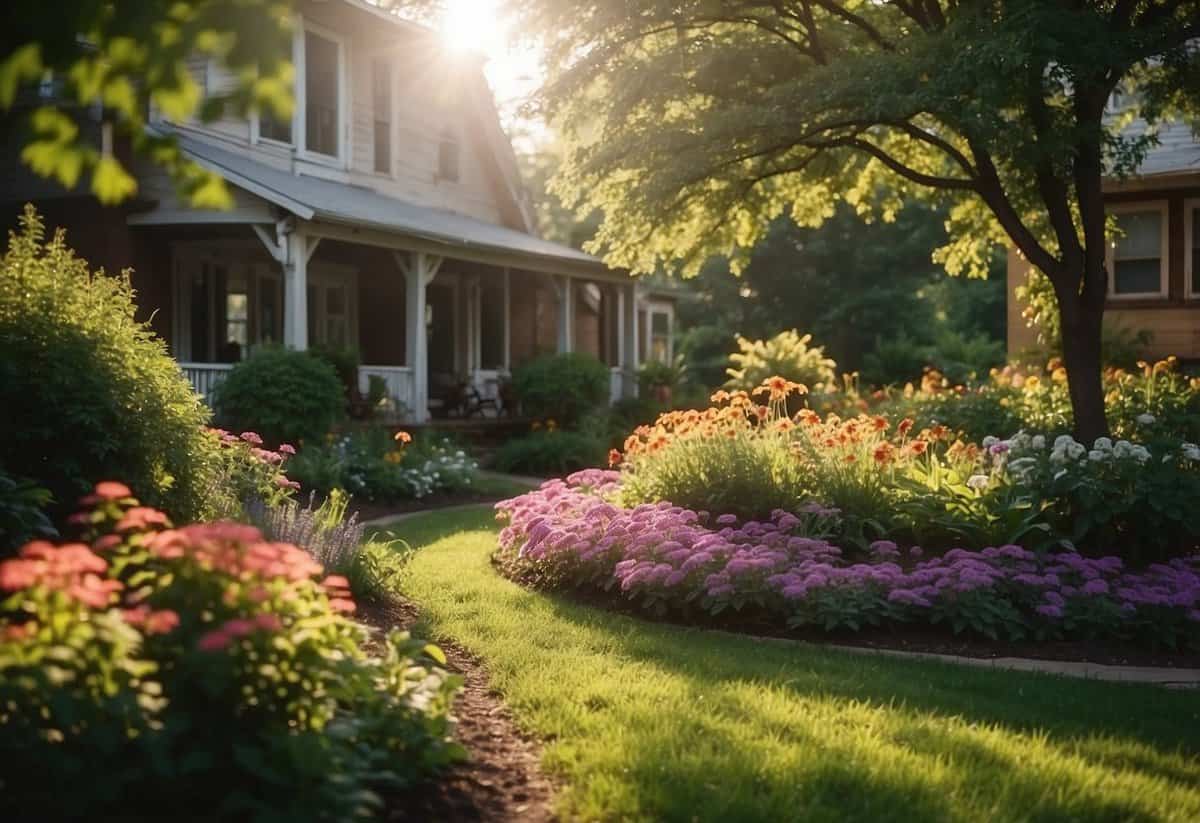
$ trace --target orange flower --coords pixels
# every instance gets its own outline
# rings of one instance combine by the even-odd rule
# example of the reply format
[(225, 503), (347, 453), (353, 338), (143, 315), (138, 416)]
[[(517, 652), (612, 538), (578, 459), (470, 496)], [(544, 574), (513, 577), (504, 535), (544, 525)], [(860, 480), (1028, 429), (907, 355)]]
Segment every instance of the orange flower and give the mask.
[(610, 449), (608, 456), (608, 464), (610, 468), (618, 466), (622, 460), (621, 452), (615, 449)]
[(711, 403), (718, 404), (726, 402), (730, 399), (730, 395), (728, 391), (724, 390), (719, 390), (711, 395), (710, 400)]
[(794, 428), (794, 424), (790, 418), (782, 418), (777, 421), (775, 425), (778, 431), (783, 432), (788, 432)]
[(885, 431), (889, 425), (888, 421), (882, 416), (876, 416), (872, 418), (872, 426), (874, 430), (878, 432)]
[(914, 421), (908, 418), (905, 418), (898, 424), (897, 429), (898, 434), (903, 437), (914, 427)]
[(412, 443), (412, 435), (405, 431), (398, 431), (394, 436), (394, 440), (402, 445), (406, 445)]
[(909, 446), (911, 453), (918, 456), (926, 452), (928, 444), (923, 440), (914, 440)]
[(883, 465), (889, 462), (893, 456), (893, 448), (890, 443), (885, 442), (877, 446), (873, 453), (873, 457), (876, 463)]

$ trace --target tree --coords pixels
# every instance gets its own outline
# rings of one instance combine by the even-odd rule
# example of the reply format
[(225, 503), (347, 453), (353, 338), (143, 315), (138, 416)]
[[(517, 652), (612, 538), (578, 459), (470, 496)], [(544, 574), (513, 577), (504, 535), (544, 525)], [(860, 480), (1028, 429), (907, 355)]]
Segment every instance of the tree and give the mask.
[[(1200, 0), (890, 0), (524, 0), (525, 24), (545, 36), (548, 77), (540, 108), (565, 139), (565, 162), (557, 189), (582, 214), (599, 207), (606, 217), (592, 246), (612, 264), (643, 272), (678, 266), (692, 274), (712, 255), (725, 255), (739, 268), (775, 218), (786, 213), (800, 225), (817, 226), (832, 215), (839, 198), (867, 216), (890, 220), (910, 198), (936, 202), (948, 209), (949, 242), (934, 255), (951, 274), (983, 275), (993, 246), (1009, 242), (1051, 281), (1057, 301), (1077, 435), (1086, 441), (1107, 432), (1100, 378), (1101, 324), (1107, 289), (1102, 176), (1130, 174), (1154, 141), (1153, 125), (1200, 109), (1200, 51), (1188, 43), (1200, 35)], [(1118, 118), (1106, 106), (1118, 87), (1137, 89), (1136, 102)], [(1152, 128), (1123, 131), (1135, 115)], [(885, 181), (890, 193), (880, 201), (874, 194)]]
[[(182, 194), (198, 207), (226, 207), (232, 203), (221, 177), (185, 159), (172, 137), (147, 132), (147, 114), (152, 108), (177, 121), (197, 115), (208, 122), (231, 110), (243, 116), (252, 109), (266, 107), (282, 118), (292, 115), (291, 15), (293, 0), (153, 0), (32, 3), (18, 0), (0, 8), (0, 137), (17, 136), (22, 160), (38, 174), (72, 188), (90, 176), (90, 189), (102, 203), (117, 203), (135, 194), (137, 183), (121, 161), (116, 145), (126, 139), (134, 152), (166, 168)], [(236, 79), (230, 89), (205, 95), (188, 68), (188, 58), (199, 56), (227, 67)], [(97, 103), (103, 108), (99, 145), (94, 145), (73, 114)]]

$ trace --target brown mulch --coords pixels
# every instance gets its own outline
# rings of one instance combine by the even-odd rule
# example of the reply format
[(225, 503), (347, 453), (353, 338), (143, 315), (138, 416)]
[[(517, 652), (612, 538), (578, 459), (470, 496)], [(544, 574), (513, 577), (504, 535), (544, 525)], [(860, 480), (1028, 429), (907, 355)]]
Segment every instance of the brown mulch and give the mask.
[[(555, 820), (551, 808), (555, 787), (540, 769), (540, 748), (537, 741), (520, 731), (500, 697), (488, 686), (488, 674), (479, 660), (451, 642), (438, 642), (448, 660), (447, 668), (463, 676), (465, 683), (455, 703), (456, 738), (468, 751), (468, 760), (454, 766), (402, 798), (387, 798), (384, 819), (398, 823), (434, 821), (516, 821), (538, 823)], [(357, 617), (377, 631), (406, 628), (416, 622), (418, 612), (410, 603), (399, 600), (387, 604), (363, 605)]]

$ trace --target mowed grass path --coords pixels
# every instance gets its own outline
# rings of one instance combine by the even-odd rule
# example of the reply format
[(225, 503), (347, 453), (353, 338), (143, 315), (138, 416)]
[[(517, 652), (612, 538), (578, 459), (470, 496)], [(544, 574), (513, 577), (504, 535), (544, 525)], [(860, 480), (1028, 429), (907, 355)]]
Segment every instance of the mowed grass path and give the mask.
[(480, 656), (523, 727), (545, 740), (544, 765), (563, 782), (558, 811), (566, 819), (617, 820), (1107, 821), (1200, 820), (1200, 694), (1143, 686), (1099, 683), (920, 662), (897, 661), (647, 623), (528, 591), (497, 576), (489, 562), (496, 530), (489, 510), (427, 514), (397, 525), (396, 532), (414, 547), (402, 591), (419, 605), (432, 635), (451, 639)]

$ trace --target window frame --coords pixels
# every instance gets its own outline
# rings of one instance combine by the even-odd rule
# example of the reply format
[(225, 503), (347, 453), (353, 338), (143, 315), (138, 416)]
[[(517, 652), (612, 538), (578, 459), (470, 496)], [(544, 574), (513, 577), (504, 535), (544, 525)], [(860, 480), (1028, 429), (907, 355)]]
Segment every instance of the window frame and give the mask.
[(1200, 272), (1194, 265), (1195, 256), (1194, 251), (1196, 246), (1200, 246), (1200, 238), (1195, 231), (1195, 220), (1200, 211), (1200, 198), (1190, 198), (1183, 201), (1184, 230), (1183, 234), (1184, 278), (1184, 299), (1188, 301), (1195, 301), (1200, 302)]
[[(440, 183), (447, 183), (460, 184), (463, 179), (463, 139), (458, 128), (453, 125), (446, 125), (438, 130), (435, 176), (436, 181)], [(454, 159), (454, 176), (444, 175), (442, 164), (443, 157), (442, 153), (443, 147), (448, 145), (453, 145), (455, 154)]]
[[(343, 169), (347, 167), (348, 150), (346, 128), (347, 114), (350, 110), (347, 50), (345, 36), (304, 19), (297, 29), (299, 60), (295, 61), (296, 84), (295, 89), (296, 102), (293, 123), (293, 136), (298, 156), (307, 162)], [(307, 49), (306, 38), (309, 33), (332, 42), (337, 48), (337, 155), (331, 155), (310, 149), (307, 144)]]
[(1116, 292), (1116, 238), (1111, 238), (1106, 242), (1105, 261), (1108, 272), (1107, 299), (1111, 301), (1129, 301), (1166, 299), (1169, 295), (1170, 235), (1169, 205), (1167, 200), (1153, 200), (1151, 201), (1134, 201), (1109, 205), (1106, 211), (1109, 216), (1134, 213), (1157, 211), (1160, 216), (1160, 244), (1159, 289), (1151, 292), (1120, 293)]
[(295, 76), (292, 89), (294, 101), (291, 123), (291, 141), (284, 141), (261, 134), (261, 113), (255, 110), (250, 117), (250, 144), (294, 151), (298, 149), (298, 128), (301, 105), (298, 91), (301, 81), (299, 74), (295, 67), (302, 65), (303, 41), (303, 24), (297, 19), (293, 30), (292, 59)]

